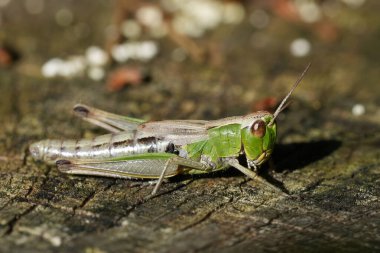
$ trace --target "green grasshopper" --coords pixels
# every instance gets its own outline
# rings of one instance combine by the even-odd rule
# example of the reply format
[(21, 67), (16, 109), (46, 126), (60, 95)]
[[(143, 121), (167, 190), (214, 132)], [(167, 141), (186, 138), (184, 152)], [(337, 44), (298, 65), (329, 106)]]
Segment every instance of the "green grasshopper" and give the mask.
[[(237, 169), (250, 178), (270, 186), (271, 188), (278, 189), (256, 174), (258, 167), (268, 160), (273, 151), (277, 133), (276, 118), (284, 108), (288, 99), (300, 82), (309, 68), (309, 64), (292, 87), (273, 114), (265, 111), (260, 111), (243, 116), (230, 117), (212, 121), (200, 120), (170, 120), (151, 122), (147, 122), (143, 120), (114, 114), (80, 104), (74, 107), (75, 114), (85, 120), (112, 132), (108, 134), (91, 139), (71, 140), (44, 140), (30, 145), (30, 152), (35, 159), (44, 161), (48, 163), (56, 163), (61, 172), (72, 174), (103, 176), (121, 178), (159, 179), (152, 192), (154, 196), (164, 179), (180, 174), (197, 174), (208, 173), (232, 167)], [(248, 168), (239, 164), (238, 158), (245, 155)]]

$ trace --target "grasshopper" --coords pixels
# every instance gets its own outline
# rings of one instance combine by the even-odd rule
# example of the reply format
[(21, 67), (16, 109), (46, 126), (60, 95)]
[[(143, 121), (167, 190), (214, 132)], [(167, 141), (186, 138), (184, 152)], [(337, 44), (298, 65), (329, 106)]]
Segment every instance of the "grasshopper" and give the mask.
[[(108, 130), (111, 133), (99, 136), (92, 139), (70, 140), (44, 140), (31, 144), (30, 153), (37, 160), (41, 160), (51, 164), (56, 164), (61, 172), (72, 174), (102, 176), (120, 178), (156, 179), (157, 182), (152, 192), (154, 196), (164, 179), (180, 174), (197, 174), (208, 173), (233, 167), (252, 179), (265, 184), (274, 189), (278, 189), (257, 175), (257, 168), (267, 160), (273, 152), (277, 134), (276, 118), (286, 106), (285, 104), (306, 73), (310, 66), (309, 64), (284, 98), (273, 114), (266, 111), (260, 111), (243, 116), (238, 116), (209, 121), (205, 120), (169, 120), (148, 122), (140, 119), (117, 115), (81, 104), (76, 105), (73, 110), (75, 114), (84, 120)], [(241, 165), (237, 159), (241, 156), (245, 156), (247, 161), (247, 168)]]

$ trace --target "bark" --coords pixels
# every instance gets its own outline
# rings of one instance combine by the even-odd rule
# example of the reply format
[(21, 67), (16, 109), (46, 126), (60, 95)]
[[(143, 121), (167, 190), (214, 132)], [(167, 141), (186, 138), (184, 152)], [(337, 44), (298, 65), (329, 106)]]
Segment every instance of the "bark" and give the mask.
[[(356, 65), (345, 64), (343, 81), (347, 86), (328, 87), (328, 91), (321, 89), (323, 82), (336, 81), (332, 75), (321, 81), (324, 66), (340, 55), (325, 59), (322, 64), (316, 63), (295, 94), (294, 102), (278, 121), (279, 139), (272, 160), (263, 167), (260, 174), (270, 182), (287, 190), (291, 195), (286, 197), (248, 179), (237, 171), (229, 170), (202, 176), (178, 176), (163, 184), (155, 198), (146, 198), (154, 187), (146, 181), (113, 179), (100, 177), (70, 176), (59, 173), (56, 167), (33, 161), (28, 151), (29, 143), (46, 138), (88, 138), (105, 132), (81, 122), (70, 113), (71, 106), (80, 101), (112, 112), (153, 119), (213, 119), (247, 113), (251, 102), (267, 95), (281, 99), (304, 66), (295, 68), (285, 63), (279, 67), (277, 51), (265, 57), (247, 58), (246, 43), (233, 39), (230, 43), (237, 50), (227, 52), (234, 60), (219, 70), (189, 62), (178, 64), (168, 60), (169, 51), (165, 51), (151, 65), (152, 83), (135, 87), (128, 87), (122, 92), (109, 94), (100, 82), (96, 84), (86, 79), (70, 80), (48, 80), (22, 73), (22, 69), (9, 69), (0, 71), (0, 118), (0, 252), (227, 252), (268, 251), (291, 252), (307, 251), (374, 252), (380, 250), (380, 158), (379, 147), (380, 143), (379, 124), (375, 111), (361, 117), (352, 116), (348, 104), (364, 96), (369, 102), (378, 99), (374, 82), (376, 73), (368, 72), (360, 94), (354, 94), (356, 90), (351, 80), (361, 80), (355, 71)], [(52, 41), (60, 41), (62, 37), (52, 34)], [(365, 37), (369, 42), (373, 36), (369, 34)], [(312, 101), (319, 101), (322, 105), (314, 105)], [(255, 86), (263, 82), (272, 84)]]

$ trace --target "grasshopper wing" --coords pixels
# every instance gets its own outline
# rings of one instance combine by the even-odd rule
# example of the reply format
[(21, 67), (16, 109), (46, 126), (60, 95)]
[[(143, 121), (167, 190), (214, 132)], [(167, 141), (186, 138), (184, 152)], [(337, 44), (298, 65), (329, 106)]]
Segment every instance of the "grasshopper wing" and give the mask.
[(181, 173), (179, 166), (184, 166), (203, 171), (207, 169), (202, 163), (195, 161), (179, 157), (173, 154), (165, 153), (151, 153), (149, 154), (140, 154), (122, 157), (107, 159), (89, 160), (81, 159), (59, 160), (56, 163), (60, 171), (64, 173), (82, 175), (91, 175), (112, 177), (121, 178), (145, 178), (156, 179), (160, 178), (163, 171), (165, 168), (164, 178), (171, 177)]
[(155, 137), (163, 140), (172, 142), (176, 145), (183, 145), (197, 141), (208, 139), (208, 135), (206, 125), (208, 121), (200, 120), (166, 120), (164, 121), (148, 122), (140, 124), (137, 128), (136, 137), (138, 139), (142, 138)]
[(118, 115), (100, 110), (83, 104), (78, 104), (74, 106), (73, 110), (75, 114), (84, 120), (101, 127), (111, 132), (116, 133), (122, 131), (135, 131), (139, 125), (145, 121), (140, 119), (134, 118)]
[[(156, 154), (145, 155), (147, 154), (111, 159), (87, 160), (76, 159), (64, 160), (58, 160), (56, 163), (60, 171), (67, 174), (84, 175), (89, 175), (122, 178), (145, 178), (149, 179), (159, 178), (161, 173), (167, 162), (173, 155), (171, 154)], [(166, 177), (170, 177), (179, 173), (177, 164), (169, 165), (169, 167), (165, 176)]]
[(74, 113), (84, 120), (101, 127), (111, 132), (116, 133), (123, 131), (135, 133), (135, 140), (143, 138), (155, 137), (162, 140), (166, 140), (172, 142), (177, 145), (183, 145), (197, 141), (208, 139), (207, 128), (208, 121), (202, 120), (166, 120), (162, 121), (146, 122), (143, 120), (114, 114), (107, 112), (82, 104), (79, 104), (74, 107)]

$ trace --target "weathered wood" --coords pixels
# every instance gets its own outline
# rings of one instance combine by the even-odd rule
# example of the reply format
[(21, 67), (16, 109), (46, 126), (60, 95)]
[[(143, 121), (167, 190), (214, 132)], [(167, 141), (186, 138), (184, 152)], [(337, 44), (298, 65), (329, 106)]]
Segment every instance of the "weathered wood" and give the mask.
[[(205, 176), (179, 176), (162, 185), (159, 196), (151, 199), (144, 198), (152, 191), (152, 186), (146, 182), (66, 175), (59, 173), (57, 169), (32, 160), (27, 150), (29, 143), (44, 138), (69, 138), (90, 137), (104, 132), (79, 121), (71, 115), (70, 109), (77, 102), (87, 103), (114, 112), (158, 119), (171, 118), (214, 118), (246, 113), (252, 101), (267, 96), (282, 97), (305, 65), (299, 64), (296, 69), (284, 63), (279, 74), (278, 55), (267, 51), (268, 57), (246, 57), (246, 50), (226, 51), (236, 62), (226, 63), (223, 69), (214, 69), (189, 62), (180, 65), (169, 61), (165, 50), (162, 56), (151, 64), (153, 82), (144, 86), (132, 87), (118, 94), (107, 94), (103, 86), (84, 79), (67, 81), (61, 80), (50, 81), (20, 73), (23, 68), (0, 71), (0, 252), (228, 252), (309, 251), (374, 252), (380, 250), (380, 167), (378, 101), (377, 75), (366, 69), (360, 70), (366, 73), (355, 73), (355, 65), (336, 66), (331, 62), (334, 56), (318, 59), (296, 94), (297, 98), (284, 117), (279, 118), (279, 141), (271, 163), (264, 166), (262, 175), (272, 182), (287, 189), (292, 195), (285, 197), (254, 183), (235, 171), (227, 171)], [(368, 101), (370, 113), (360, 117), (351, 116), (351, 103), (363, 100)], [(247, 42), (229, 41), (236, 48), (246, 48)], [(324, 63), (332, 67), (330, 76), (322, 72)], [(347, 78), (333, 75), (341, 70)], [(256, 83), (274, 83), (269, 86), (259, 85), (254, 89)], [(365, 79), (366, 83), (356, 84), (360, 77)], [(357, 89), (362, 84), (360, 93), (351, 96)], [(335, 84), (326, 88), (325, 83)], [(344, 59), (339, 52), (335, 56)], [(366, 40), (372, 40), (369, 33)], [(347, 84), (344, 88), (339, 82)]]

